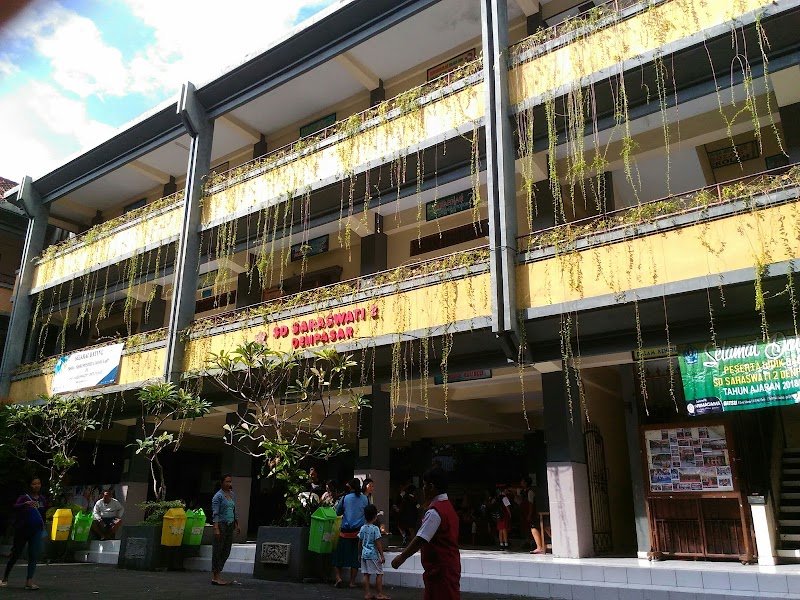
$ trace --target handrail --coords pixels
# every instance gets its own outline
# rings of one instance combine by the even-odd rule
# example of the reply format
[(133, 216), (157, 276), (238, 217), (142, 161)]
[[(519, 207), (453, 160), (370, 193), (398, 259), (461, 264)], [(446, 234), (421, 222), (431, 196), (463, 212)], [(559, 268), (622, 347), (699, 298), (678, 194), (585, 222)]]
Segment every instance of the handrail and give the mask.
[[(489, 245), (483, 245), (466, 251), (456, 252), (406, 265), (402, 265), (366, 276), (357, 277), (347, 280), (303, 291), (224, 312), (194, 321), (187, 329), (191, 332), (208, 329), (226, 323), (239, 322), (256, 316), (261, 309), (270, 305), (283, 306), (285, 310), (316, 304), (311, 301), (294, 304), (292, 300), (301, 300), (312, 293), (316, 296), (323, 296), (322, 301), (366, 291), (395, 283), (404, 283), (450, 269), (481, 264), (480, 255), (485, 253), (485, 260), (488, 261)], [(461, 264), (447, 264), (448, 260), (473, 254), (477, 259), (469, 265), (466, 260)], [(425, 267), (435, 263), (443, 263), (441, 268), (426, 270)], [(392, 273), (403, 274), (402, 278), (398, 281), (388, 278)], [(329, 298), (324, 296), (326, 291), (337, 292), (341, 288), (342, 294), (332, 293)]]
[[(298, 139), (256, 158), (219, 173), (213, 173), (208, 180), (207, 188), (223, 184), (227, 187), (239, 182), (240, 178), (246, 179), (251, 172), (276, 162), (291, 155), (313, 147), (330, 137), (347, 130), (357, 121), (359, 129), (375, 118), (388, 115), (391, 111), (401, 107), (398, 101), (410, 97), (412, 101), (416, 101), (435, 91), (445, 88), (481, 70), (483, 57), (478, 58), (423, 84), (411, 88), (375, 106), (353, 114), (321, 130)], [(230, 176), (237, 171), (235, 177)]]
[[(138, 208), (94, 226), (84, 232), (51, 245), (47, 247), (41, 255), (35, 259), (38, 263), (49, 260), (69, 249), (84, 243), (91, 243), (112, 235), (128, 224), (152, 212), (170, 209), (177, 206), (183, 197), (185, 191), (181, 190)], [(99, 228), (107, 229), (102, 234), (98, 234)], [(92, 238), (89, 242), (86, 238)]]
[[(787, 175), (789, 180), (776, 186), (755, 191), (773, 192), (794, 185), (800, 185), (800, 162), (729, 180), (675, 195), (671, 195), (597, 215), (556, 225), (518, 236), (518, 243), (537, 237), (546, 238), (548, 234), (565, 228), (574, 228), (587, 227), (594, 223), (605, 223), (607, 227), (600, 227), (596, 230), (586, 231), (587, 235), (612, 230), (618, 227), (635, 225), (636, 223), (626, 223), (623, 218), (625, 214), (637, 211), (648, 215), (647, 208), (670, 203), (678, 205), (674, 210), (653, 215), (653, 218), (678, 215), (685, 211), (720, 205), (744, 197), (747, 183), (762, 178), (767, 179), (774, 176), (780, 182), (779, 176)], [(644, 217), (638, 223), (647, 221)], [(694, 206), (689, 203), (693, 201), (697, 202)], [(710, 198), (705, 195), (713, 192)], [(703, 203), (697, 201), (703, 197)]]

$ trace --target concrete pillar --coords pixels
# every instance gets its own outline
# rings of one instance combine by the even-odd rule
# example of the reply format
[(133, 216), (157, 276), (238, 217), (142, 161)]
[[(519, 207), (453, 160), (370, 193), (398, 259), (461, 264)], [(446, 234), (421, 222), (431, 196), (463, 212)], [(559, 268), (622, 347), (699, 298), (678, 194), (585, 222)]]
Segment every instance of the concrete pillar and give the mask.
[(187, 131), (192, 138), (189, 153), (183, 212), (183, 225), (175, 261), (174, 286), (167, 337), (164, 375), (166, 380), (179, 383), (181, 379), (185, 346), (180, 334), (193, 320), (195, 308), (199, 266), (200, 244), (200, 204), (204, 178), (209, 174), (214, 127), (214, 122), (208, 118), (204, 108), (196, 97), (196, 89), (190, 81), (182, 87), (177, 109)]
[[(30, 177), (25, 175), (20, 183), (17, 203), (25, 212), (29, 220), (15, 289), (12, 301), (13, 305), (0, 367), (0, 397), (5, 397), (9, 394), (12, 372), (21, 363), (28, 333), (32, 307), (30, 292), (32, 286), (34, 267), (33, 261), (43, 250), (46, 237), (49, 214), (49, 205), (44, 204)], [(28, 341), (30, 346), (35, 343), (34, 338)], [(37, 327), (30, 327), (31, 331), (36, 331)]]
[(155, 293), (153, 298), (149, 305), (149, 310), (142, 309), (142, 316), (139, 328), (140, 333), (152, 331), (164, 327), (166, 318), (167, 306), (167, 301), (163, 297), (163, 287), (159, 285), (155, 285)]
[(374, 503), (379, 510), (383, 510), (388, 518), (388, 511), (390, 507), (390, 479), (389, 464), (390, 416), (389, 393), (381, 391), (376, 385), (369, 397), (371, 407), (362, 409), (358, 416), (358, 427), (356, 461), (354, 475), (362, 480), (366, 477), (372, 478), (375, 484)]
[(636, 383), (633, 365), (619, 365), (618, 370), (625, 409), (626, 434), (627, 440), (633, 502), (635, 527), (637, 542), (637, 557), (646, 559), (651, 548), (649, 525), (647, 516), (645, 495), (646, 491), (642, 467), (638, 403), (636, 392)]
[(121, 479), (118, 489), (122, 491), (117, 499), (124, 505), (125, 512), (123, 519), (125, 525), (135, 525), (142, 521), (144, 516), (142, 510), (138, 505), (146, 501), (152, 482), (149, 462), (143, 454), (136, 454), (135, 449), (132, 445), (136, 439), (142, 436), (141, 421), (140, 419), (135, 426), (128, 427), (126, 437), (126, 451)]
[(785, 149), (789, 156), (786, 164), (800, 161), (800, 102), (778, 107), (784, 136)]
[(164, 198), (177, 192), (177, 186), (175, 177), (170, 176), (168, 183), (165, 184), (163, 188), (162, 195)]
[[(236, 504), (236, 509), (239, 515), (239, 525), (242, 532), (238, 535), (234, 534), (234, 542), (241, 543), (246, 542), (249, 525), (249, 517), (253, 484), (252, 471), (252, 457), (232, 446), (225, 444), (223, 448), (220, 475), (230, 473), (232, 478), (232, 488), (235, 494)], [(226, 424), (233, 426), (239, 423), (238, 413), (229, 413), (226, 417)], [(246, 405), (240, 405), (239, 410), (246, 410)]]
[(373, 107), (386, 100), (386, 95), (383, 80), (379, 80), (379, 86), (376, 88), (370, 91), (370, 107)]
[(570, 558), (580, 558), (593, 556), (593, 539), (588, 479), (582, 425), (583, 419), (574, 370), (568, 369), (573, 410), (570, 411), (564, 372), (542, 373), (545, 431), (547, 447), (547, 471), (549, 506), (552, 535), (553, 557)]
[(542, 17), (541, 11), (528, 15), (526, 18), (526, 31), (528, 36), (533, 35), (539, 31), (545, 28), (546, 26)]
[(388, 261), (388, 237), (383, 231), (383, 219), (381, 215), (375, 213), (375, 233), (361, 238), (361, 268), (360, 275), (365, 276), (373, 274), (387, 269)]
[(777, 533), (778, 529), (772, 504), (767, 496), (752, 495), (748, 496), (755, 535), (758, 558), (758, 564), (762, 566), (773, 566), (779, 563), (776, 554), (778, 540)]
[(515, 168), (515, 152), (509, 107), (508, 68), (508, 25), (507, 0), (481, 0), (486, 115), (485, 120), (487, 191), (489, 214), (490, 260), (492, 309), (492, 331), (500, 340), (504, 351), (509, 360), (517, 360), (520, 336), (518, 330), (516, 303), (516, 275), (517, 243)]
[(260, 139), (253, 147), (253, 159), (260, 158), (268, 153), (268, 148), (266, 138), (264, 134), (260, 134)]
[[(258, 269), (253, 266), (252, 274), (245, 272), (239, 274), (237, 284), (236, 304), (237, 308), (241, 308), (262, 302), (263, 293), (262, 289), (262, 285)], [(250, 255), (250, 265), (255, 264), (256, 259), (255, 255)]]

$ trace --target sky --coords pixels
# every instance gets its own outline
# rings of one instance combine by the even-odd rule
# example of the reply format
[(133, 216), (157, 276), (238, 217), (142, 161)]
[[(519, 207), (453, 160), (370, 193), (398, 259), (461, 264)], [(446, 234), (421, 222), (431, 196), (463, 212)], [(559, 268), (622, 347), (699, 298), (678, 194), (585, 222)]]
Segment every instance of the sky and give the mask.
[(101, 142), (126, 123), (166, 101), (176, 98), (182, 83), (188, 80), (199, 86), (220, 74), (227, 67), (240, 63), (246, 55), (262, 49), (300, 23), (337, 0), (67, 0), (35, 0), (13, 18), (0, 26), (0, 176), (19, 182), (23, 175), (41, 176), (61, 164), (64, 160)]

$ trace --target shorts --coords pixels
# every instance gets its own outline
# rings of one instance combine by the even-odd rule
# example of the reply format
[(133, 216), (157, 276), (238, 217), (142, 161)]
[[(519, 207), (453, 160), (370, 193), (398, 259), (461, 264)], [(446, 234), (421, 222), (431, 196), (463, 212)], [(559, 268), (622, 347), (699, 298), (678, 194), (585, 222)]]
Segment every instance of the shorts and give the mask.
[(383, 575), (384, 571), (383, 564), (380, 559), (369, 559), (361, 558), (361, 568), (362, 574), (367, 575)]

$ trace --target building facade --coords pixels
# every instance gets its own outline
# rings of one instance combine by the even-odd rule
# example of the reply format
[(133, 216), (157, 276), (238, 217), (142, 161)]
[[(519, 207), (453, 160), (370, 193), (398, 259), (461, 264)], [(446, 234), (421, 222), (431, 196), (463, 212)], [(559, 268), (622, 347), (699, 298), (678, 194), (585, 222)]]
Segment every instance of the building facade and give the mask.
[[(537, 478), (539, 510), (550, 515), (553, 554), (577, 558), (599, 553), (772, 559), (792, 555), (794, 499), (787, 449), (800, 445), (796, 262), (799, 255), (800, 57), (797, 45), (800, 5), (797, 0), (615, 0), (607, 3), (566, 0), (353, 0), (338, 3), (274, 45), (204, 85), (183, 84), (178, 102), (159, 107), (99, 146), (36, 179), (26, 178), (5, 196), (30, 218), (3, 361), (0, 393), (20, 403), (57, 392), (91, 394), (110, 407), (97, 443), (123, 457), (118, 476), (132, 502), (146, 494), (146, 475), (125, 447), (137, 423), (132, 401), (140, 386), (159, 377), (196, 386), (214, 403), (214, 413), (188, 426), (181, 452), (195, 453), (197, 480), (211, 479), (211, 471), (233, 470), (240, 496), (259, 496), (252, 465), (221, 444), (223, 426), (238, 406), (203, 383), (208, 355), (258, 338), (283, 351), (332, 347), (355, 355), (372, 408), (340, 432), (352, 446), (354, 471), (374, 477), (387, 507), (389, 489), (434, 460), (469, 473), (468, 444), (513, 441), (522, 447), (519, 469)], [(60, 380), (54, 372), (57, 358), (122, 344), (115, 379), (101, 386)], [(75, 234), (55, 245), (48, 242), (48, 225)]]

